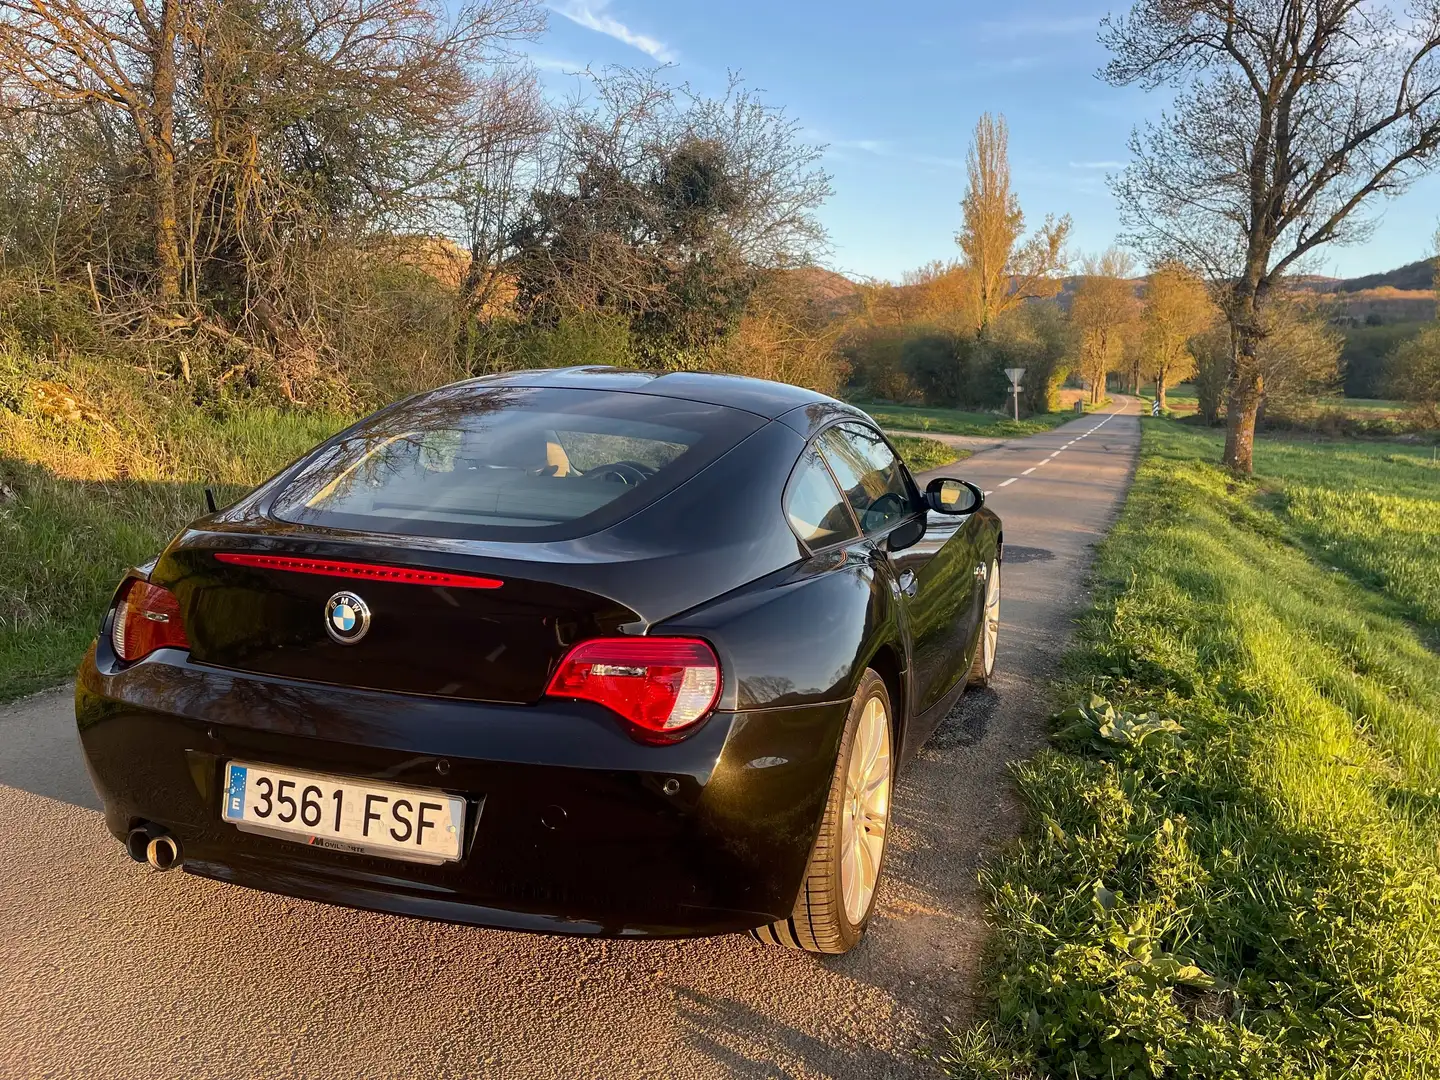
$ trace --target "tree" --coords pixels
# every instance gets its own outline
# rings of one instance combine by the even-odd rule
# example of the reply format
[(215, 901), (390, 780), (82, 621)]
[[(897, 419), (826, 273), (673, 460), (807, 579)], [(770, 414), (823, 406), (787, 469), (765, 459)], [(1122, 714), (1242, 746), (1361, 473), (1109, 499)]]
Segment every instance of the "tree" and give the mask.
[(1100, 37), (1113, 56), (1101, 75), (1113, 85), (1176, 86), (1173, 111), (1131, 135), (1132, 163), (1113, 183), (1132, 242), (1156, 260), (1172, 254), (1202, 268), (1226, 293), (1223, 306), (1236, 343), (1228, 383), (1226, 464), (1241, 474), (1251, 473), (1255, 419), (1265, 388), (1258, 356), (1265, 333), (1264, 310), (1285, 276), (1322, 245), (1363, 240), (1372, 222), (1359, 213), (1379, 195), (1395, 196), (1435, 163), (1440, 129), (1440, 2), (1420, 0), (1404, 13), (1386, 0), (1137, 0), (1127, 15), (1105, 19)]
[(1203, 422), (1210, 427), (1219, 423), (1223, 409), (1226, 386), (1233, 360), (1234, 347), (1231, 328), (1225, 320), (1217, 319), (1210, 327), (1195, 338), (1192, 344), (1195, 366), (1193, 381), (1197, 396), (1198, 412)]
[(801, 138), (798, 126), (735, 80), (720, 98), (706, 98), (662, 82), (654, 72), (610, 71), (594, 77), (595, 100), (578, 103), (560, 115), (545, 149), (548, 171), (531, 194), (529, 209), (513, 230), (507, 270), (515, 276), (518, 311), (544, 325), (570, 310), (597, 310), (629, 319), (636, 349), (652, 363), (682, 362), (684, 352), (706, 349), (735, 329), (764, 273), (812, 261), (824, 247), (825, 235), (813, 213), (830, 191), (828, 175), (817, 165), (822, 150)]
[(1028, 299), (1054, 296), (1060, 289), (1058, 278), (1068, 265), (1063, 250), (1071, 228), (1071, 219), (1048, 216), (1039, 230), (1024, 240), (1024, 216), (1017, 196), (1011, 189), (1008, 156), (1008, 129), (1004, 118), (985, 113), (977, 123), (967, 158), (968, 186), (962, 202), (963, 224), (955, 239), (963, 254), (972, 326), (982, 338), (993, 319)]
[(1003, 390), (1007, 389), (1003, 368), (1018, 367), (1025, 370), (1020, 398), (1021, 409), (1032, 414), (1059, 410), (1059, 387), (1069, 373), (1075, 350), (1073, 328), (1055, 301), (1035, 301), (1011, 310), (997, 322), (993, 339), (994, 367), (993, 375)]
[[(148, 268), (160, 306), (171, 310), (182, 299), (260, 337), (279, 339), (312, 317), (318, 247), (358, 246), (381, 234), (450, 233), (460, 178), (496, 143), (535, 126), (534, 78), (509, 48), (544, 27), (537, 0), (474, 0), (452, 7), (429, 0), (0, 0), (0, 109), (36, 118), (30, 129), (37, 157), (84, 142), (90, 146), (87, 204), (103, 218), (103, 233), (88, 256), (118, 282), (136, 265)], [(142, 189), (150, 223), (148, 244), (126, 248), (116, 211)], [(190, 324), (191, 314), (167, 322)]]
[(1189, 347), (1190, 340), (1213, 323), (1216, 313), (1203, 280), (1182, 264), (1171, 260), (1161, 264), (1149, 275), (1144, 301), (1145, 349), (1148, 362), (1148, 375), (1154, 378), (1157, 401), (1162, 409), (1166, 408), (1166, 391), (1169, 386), (1181, 381), (1194, 370), (1194, 358)]
[(175, 133), (178, 50), (184, 0), (0, 0), (0, 84), (26, 92), (28, 101), (56, 111), (115, 111), (125, 116), (143, 154), (147, 173), (156, 298), (165, 306), (179, 300), (181, 267), (177, 198)]
[(1076, 289), (1071, 308), (1071, 319), (1079, 334), (1079, 373), (1089, 386), (1091, 403), (1098, 403), (1103, 397), (1107, 373), (1113, 369), (1121, 354), (1125, 330), (1132, 326), (1139, 312), (1139, 304), (1131, 276), (1134, 271), (1134, 259), (1128, 254), (1112, 246), (1097, 257), (1087, 257), (1084, 262), (1084, 274)]
[[(1440, 423), (1440, 376), (1440, 256), (1435, 261), (1434, 281), (1437, 303), (1437, 321), (1424, 329), (1415, 337), (1398, 345), (1387, 360), (1386, 369), (1388, 393), (1393, 397), (1413, 404), (1429, 413), (1432, 420)], [(1438, 257), (1440, 255), (1440, 230), (1436, 230), (1435, 243)]]
[(1440, 403), (1440, 325), (1433, 325), (1423, 329), (1421, 333), (1396, 347), (1387, 364), (1387, 377), (1388, 393), (1396, 399), (1408, 402), (1430, 412), (1434, 416)]
[(1339, 363), (1344, 341), (1343, 334), (1331, 326), (1326, 313), (1313, 297), (1296, 291), (1286, 290), (1274, 295), (1262, 313), (1261, 333), (1256, 360), (1263, 387), (1262, 406), (1266, 416), (1290, 415), (1300, 411), (1304, 402), (1334, 389), (1339, 378)]

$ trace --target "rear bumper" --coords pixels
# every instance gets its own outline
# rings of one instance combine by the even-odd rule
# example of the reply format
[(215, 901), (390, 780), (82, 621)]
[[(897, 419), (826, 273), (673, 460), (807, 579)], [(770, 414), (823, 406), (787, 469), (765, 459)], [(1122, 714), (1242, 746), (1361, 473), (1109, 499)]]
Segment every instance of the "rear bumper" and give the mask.
[[(80, 665), (75, 712), (84, 752), (112, 833), (119, 839), (141, 822), (158, 823), (182, 841), (189, 872), (257, 888), (344, 905), (456, 922), (549, 932), (630, 936), (680, 936), (732, 932), (788, 916), (818, 828), (848, 704), (843, 702), (764, 712), (714, 714), (693, 736), (671, 746), (641, 746), (601, 709), (586, 703), (501, 706), (319, 685), (207, 668), (170, 649), (127, 668), (117, 668), (103, 641)], [(220, 819), (223, 764), (232, 758), (452, 792), (468, 799), (467, 833), (460, 862), (432, 866), (318, 848), (237, 830)]]

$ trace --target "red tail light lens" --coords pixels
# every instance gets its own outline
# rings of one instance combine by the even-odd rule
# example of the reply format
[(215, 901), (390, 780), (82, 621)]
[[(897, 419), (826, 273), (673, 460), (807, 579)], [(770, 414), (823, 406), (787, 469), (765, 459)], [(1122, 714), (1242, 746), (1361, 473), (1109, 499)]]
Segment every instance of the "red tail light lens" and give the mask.
[(113, 645), (118, 657), (127, 662), (137, 660), (162, 647), (189, 648), (189, 643), (184, 629), (178, 600), (169, 590), (133, 578), (123, 591), (115, 613), (112, 634)]
[(452, 573), (356, 562), (244, 553), (219, 552), (214, 556), (217, 561), (241, 566), (325, 576), (460, 588), (494, 589), (503, 586), (503, 581), (476, 575)]
[(547, 687), (547, 696), (589, 700), (607, 707), (644, 731), (666, 734), (677, 733), (704, 718), (716, 704), (720, 688), (720, 665), (712, 648), (705, 641), (683, 638), (598, 638), (575, 645), (562, 661)]

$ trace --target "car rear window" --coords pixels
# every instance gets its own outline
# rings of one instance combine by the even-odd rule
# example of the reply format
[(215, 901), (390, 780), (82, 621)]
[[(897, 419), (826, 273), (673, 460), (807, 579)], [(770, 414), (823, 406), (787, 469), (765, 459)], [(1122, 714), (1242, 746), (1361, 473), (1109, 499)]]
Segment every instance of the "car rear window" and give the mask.
[(283, 521), (396, 534), (544, 540), (579, 535), (605, 527), (650, 503), (695, 474), (766, 422), (762, 418), (723, 407), (640, 394), (574, 389), (470, 386), (448, 387), (387, 409), (337, 437), (304, 462), (271, 504), (270, 513)]

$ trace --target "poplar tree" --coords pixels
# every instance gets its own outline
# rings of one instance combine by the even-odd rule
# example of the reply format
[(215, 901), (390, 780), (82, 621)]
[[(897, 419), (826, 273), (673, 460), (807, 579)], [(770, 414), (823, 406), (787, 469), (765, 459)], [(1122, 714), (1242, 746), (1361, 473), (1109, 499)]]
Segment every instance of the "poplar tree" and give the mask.
[(978, 336), (984, 337), (994, 319), (1027, 299), (1055, 296), (1061, 287), (1058, 278), (1068, 266), (1063, 248), (1071, 230), (1071, 218), (1047, 216), (1042, 226), (1027, 238), (1025, 234), (1025, 219), (1016, 194), (1012, 191), (1008, 153), (1008, 128), (1004, 117), (984, 113), (977, 123), (967, 158), (968, 186), (962, 201), (963, 225), (955, 240), (963, 254), (962, 265), (967, 277), (971, 320)]

